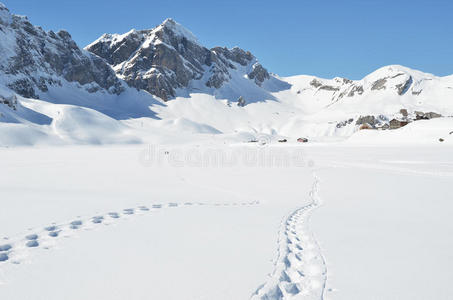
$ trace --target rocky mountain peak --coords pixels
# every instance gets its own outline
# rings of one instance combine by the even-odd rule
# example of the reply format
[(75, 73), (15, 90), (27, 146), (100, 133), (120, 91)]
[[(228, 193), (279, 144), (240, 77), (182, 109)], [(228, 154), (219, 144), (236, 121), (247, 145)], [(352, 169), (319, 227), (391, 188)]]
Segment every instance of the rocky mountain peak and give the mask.
[(198, 43), (198, 39), (197, 38), (193, 33), (177, 22), (171, 18), (167, 18), (162, 24), (157, 27), (156, 27), (155, 31), (157, 32), (161, 30), (165, 31), (167, 34), (171, 31), (171, 35), (176, 36), (182, 39), (186, 39), (194, 43)]
[(199, 44), (198, 39), (187, 29), (172, 19), (167, 19), (154, 29), (146, 30), (133, 30), (124, 34), (106, 34), (85, 48), (87, 50), (105, 59), (113, 68), (119, 77), (125, 80), (130, 86), (147, 91), (165, 100), (175, 97), (179, 89), (190, 90), (190, 84), (196, 81), (198, 86), (204, 86), (207, 92), (211, 89), (219, 89), (232, 78), (232, 73), (239, 71), (254, 84), (259, 86), (270, 77), (266, 69), (260, 65), (252, 54), (237, 47), (230, 49), (219, 47), (209, 49)]

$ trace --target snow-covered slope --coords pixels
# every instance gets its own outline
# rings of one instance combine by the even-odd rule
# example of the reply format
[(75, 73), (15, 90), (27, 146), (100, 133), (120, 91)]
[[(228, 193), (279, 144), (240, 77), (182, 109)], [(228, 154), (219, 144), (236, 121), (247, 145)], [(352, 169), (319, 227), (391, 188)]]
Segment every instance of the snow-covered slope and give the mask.
[(284, 91), (279, 94), (279, 99), (284, 99), (291, 102), (295, 100), (306, 111), (312, 113), (323, 111), (351, 116), (358, 113), (363, 114), (388, 114), (397, 113), (402, 108), (412, 111), (433, 111), (446, 115), (453, 115), (453, 77), (439, 77), (397, 65), (391, 65), (379, 69), (367, 76), (361, 80), (355, 81), (342, 78), (335, 78), (331, 80), (322, 79), (310, 76), (296, 76), (283, 78), (292, 85), (291, 91)]

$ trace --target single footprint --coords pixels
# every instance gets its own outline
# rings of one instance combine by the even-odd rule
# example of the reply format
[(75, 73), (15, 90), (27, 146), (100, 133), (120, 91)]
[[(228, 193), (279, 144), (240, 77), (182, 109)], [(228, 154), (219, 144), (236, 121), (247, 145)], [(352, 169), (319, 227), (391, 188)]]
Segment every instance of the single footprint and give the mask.
[(70, 224), (70, 228), (73, 229), (79, 229), (79, 227), (84, 223), (80, 220), (75, 220), (77, 221), (72, 221)]
[(152, 206), (152, 207), (158, 209), (162, 208), (162, 205), (160, 204), (155, 204), (153, 205)]
[(124, 208), (123, 213), (127, 215), (131, 215), (134, 214), (134, 209), (130, 208), (129, 209), (125, 209)]
[(26, 244), (27, 247), (31, 248), (38, 247), (39, 245), (38, 241), (36, 240), (29, 240)]
[(31, 235), (27, 235), (25, 238), (28, 240), (33, 241), (31, 240), (36, 240), (38, 239), (38, 235), (36, 234), (29, 234)]
[(141, 206), (138, 208), (142, 211), (149, 211), (149, 208), (145, 206)]
[(58, 237), (59, 233), (58, 231), (52, 231), (47, 234), (51, 237)]
[(7, 244), (3, 245), (0, 245), (0, 252), (9, 251), (12, 247), (11, 245)]
[(116, 219), (120, 217), (118, 213), (114, 212), (110, 212), (108, 215), (112, 218)]
[(53, 225), (49, 226), (44, 228), (46, 229), (44, 230), (49, 231), (55, 231), (59, 228), (57, 226)]
[(0, 262), (3, 262), (8, 260), (9, 258), (7, 254), (5, 253), (0, 253)]
[(104, 218), (103, 216), (96, 216), (92, 218), (92, 222), (95, 224), (99, 224), (103, 222)]

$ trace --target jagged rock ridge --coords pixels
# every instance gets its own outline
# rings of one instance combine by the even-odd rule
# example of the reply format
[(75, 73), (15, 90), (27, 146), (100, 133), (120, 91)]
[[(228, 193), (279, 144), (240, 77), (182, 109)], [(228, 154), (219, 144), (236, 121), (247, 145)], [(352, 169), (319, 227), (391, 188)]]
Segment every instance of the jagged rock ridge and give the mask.
[(40, 93), (46, 93), (51, 85), (63, 85), (62, 81), (77, 82), (90, 92), (94, 92), (102, 89), (112, 93), (120, 94), (123, 89), (122, 84), (108, 64), (102, 59), (84, 50), (80, 49), (72, 39), (69, 33), (63, 30), (56, 33), (52, 31), (46, 32), (41, 28), (32, 25), (26, 17), (11, 14), (5, 6), (0, 3), (0, 49), (1, 55), (0, 60), (0, 82), (22, 96), (38, 98)]
[(189, 31), (171, 19), (168, 19), (152, 30), (133, 30), (123, 35), (113, 34), (106, 34), (85, 48), (87, 50), (105, 59), (113, 68), (119, 77), (125, 80), (129, 85), (138, 89), (143, 89), (165, 100), (176, 96), (176, 90), (180, 88), (187, 88), (191, 80), (200, 80), (208, 88), (218, 89), (231, 79), (231, 72), (240, 68), (249, 79), (259, 86), (271, 76), (251, 53), (236, 47), (231, 49), (216, 47), (210, 50), (200, 45), (196, 37)]

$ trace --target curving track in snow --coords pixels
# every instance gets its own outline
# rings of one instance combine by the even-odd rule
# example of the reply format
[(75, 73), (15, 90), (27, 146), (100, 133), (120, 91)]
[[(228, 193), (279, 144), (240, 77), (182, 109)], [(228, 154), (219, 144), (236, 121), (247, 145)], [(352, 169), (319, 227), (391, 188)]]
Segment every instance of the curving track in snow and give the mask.
[(282, 222), (282, 227), (280, 231), (278, 244), (279, 248), (274, 270), (265, 284), (260, 287), (250, 299), (255, 300), (296, 300), (300, 299), (319, 300), (324, 298), (324, 294), (327, 278), (327, 270), (325, 261), (318, 244), (313, 234), (309, 230), (309, 221), (313, 211), (320, 205), (320, 199), (318, 194), (319, 188), (319, 178), (314, 174), (314, 182), (311, 190), (309, 194), (311, 203), (296, 210)]
[(70, 221), (58, 224), (52, 223), (46, 226), (31, 229), (27, 232), (14, 237), (5, 238), (0, 240), (0, 272), (2, 265), (7, 263), (20, 264), (27, 261), (28, 257), (31, 256), (35, 248), (51, 249), (57, 246), (59, 238), (69, 238), (85, 230), (93, 230), (102, 225), (109, 225), (117, 223), (121, 220), (125, 220), (150, 213), (167, 208), (172, 208), (198, 206), (250, 206), (259, 205), (258, 201), (253, 202), (219, 203), (208, 204), (206, 203), (186, 203), (182, 204), (178, 203), (156, 204), (148, 206), (139, 206), (135, 208), (126, 208), (121, 211), (113, 211), (103, 214), (86, 217), (78, 217)]

